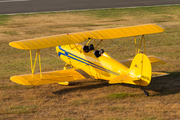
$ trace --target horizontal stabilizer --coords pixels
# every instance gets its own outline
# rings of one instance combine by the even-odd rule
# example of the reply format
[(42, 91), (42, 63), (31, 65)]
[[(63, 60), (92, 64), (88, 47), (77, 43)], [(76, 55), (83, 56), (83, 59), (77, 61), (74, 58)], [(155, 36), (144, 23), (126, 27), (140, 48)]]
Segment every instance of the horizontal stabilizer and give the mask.
[(28, 74), (24, 75), (14, 76), (10, 78), (13, 82), (15, 82), (19, 84), (26, 85), (39, 85), (55, 83), (62, 82), (74, 81), (77, 80), (86, 79), (81, 73), (73, 69), (70, 69), (66, 70), (55, 71), (47, 72), (42, 72), (42, 78), (40, 74)]
[(40, 49), (58, 46), (70, 44), (80, 43), (86, 40), (91, 39), (112, 39), (126, 37), (142, 35), (148, 34), (159, 33), (164, 31), (164, 29), (159, 26), (155, 24), (149, 24), (145, 25), (133, 26), (127, 27), (115, 28), (99, 30), (90, 31), (74, 33), (64, 34), (57, 35), (44, 37), (31, 39), (18, 41), (10, 42), (9, 45), (16, 48), (26, 50), (31, 50)]
[[(147, 56), (149, 59), (151, 63), (151, 66), (160, 65), (160, 64), (164, 64), (167, 62), (165, 60), (157, 56)], [(129, 68), (131, 64), (133, 59), (126, 59), (128, 60), (124, 60), (120, 61), (120, 62)]]
[(119, 75), (118, 77), (114, 78), (114, 79), (109, 81), (109, 84), (124, 83), (131, 84), (136, 84), (132, 81), (135, 81), (140, 80), (138, 78), (134, 76), (133, 78), (133, 76), (125, 75)]
[(157, 77), (169, 75), (168, 73), (160, 72), (152, 72), (152, 77)]

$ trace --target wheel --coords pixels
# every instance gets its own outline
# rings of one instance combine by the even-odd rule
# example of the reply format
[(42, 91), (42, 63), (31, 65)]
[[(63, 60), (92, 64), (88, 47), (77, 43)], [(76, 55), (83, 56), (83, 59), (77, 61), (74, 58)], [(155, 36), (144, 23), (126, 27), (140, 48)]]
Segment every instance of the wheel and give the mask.
[(149, 93), (145, 91), (144, 90), (144, 95), (147, 96), (149, 96)]

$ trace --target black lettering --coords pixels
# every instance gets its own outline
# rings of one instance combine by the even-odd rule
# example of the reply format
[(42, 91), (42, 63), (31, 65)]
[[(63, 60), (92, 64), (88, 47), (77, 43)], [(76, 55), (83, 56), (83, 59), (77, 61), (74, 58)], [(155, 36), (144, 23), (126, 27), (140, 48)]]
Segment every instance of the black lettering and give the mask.
[(149, 77), (145, 76), (140, 77), (147, 80), (150, 80)]

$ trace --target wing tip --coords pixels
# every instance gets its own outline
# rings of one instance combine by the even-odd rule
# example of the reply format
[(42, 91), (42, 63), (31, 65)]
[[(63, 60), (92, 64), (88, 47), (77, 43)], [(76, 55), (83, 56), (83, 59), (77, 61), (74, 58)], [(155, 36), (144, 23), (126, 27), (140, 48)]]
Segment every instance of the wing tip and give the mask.
[(10, 80), (18, 84), (25, 85), (32, 85), (28, 82), (22, 82), (24, 81), (19, 78), (21, 76), (12, 76), (11, 78), (10, 76)]
[(10, 42), (9, 45), (9, 46), (19, 49), (26, 50), (26, 49), (22, 47), (22, 46), (17, 43), (18, 41), (14, 42)]

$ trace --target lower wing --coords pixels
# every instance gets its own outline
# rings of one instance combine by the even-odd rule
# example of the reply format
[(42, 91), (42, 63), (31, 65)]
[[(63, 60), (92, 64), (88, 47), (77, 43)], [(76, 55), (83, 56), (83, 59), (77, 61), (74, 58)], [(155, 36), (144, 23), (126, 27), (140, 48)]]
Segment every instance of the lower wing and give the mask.
[(39, 85), (55, 83), (62, 82), (74, 81), (84, 79), (88, 78), (87, 77), (87, 76), (84, 71), (71, 69), (69, 69), (67, 70), (54, 71), (48, 72), (42, 72), (42, 74), (29, 74), (16, 76), (12, 76), (10, 79), (14, 82), (19, 83), (17, 84), (28, 85)]

